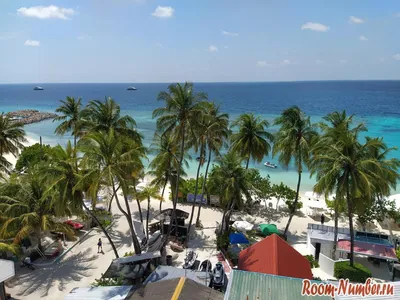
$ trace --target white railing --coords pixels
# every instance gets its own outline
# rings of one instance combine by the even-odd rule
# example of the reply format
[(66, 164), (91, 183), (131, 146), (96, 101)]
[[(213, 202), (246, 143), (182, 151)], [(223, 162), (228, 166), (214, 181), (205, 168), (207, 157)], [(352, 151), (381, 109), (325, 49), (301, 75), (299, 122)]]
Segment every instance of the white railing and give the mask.
[[(308, 229), (314, 230), (318, 230), (328, 232), (334, 232), (335, 228), (334, 226), (320, 225), (322, 224), (315, 224), (309, 223), (308, 225)], [(338, 233), (345, 234), (350, 234), (350, 230), (347, 228), (338, 228)]]

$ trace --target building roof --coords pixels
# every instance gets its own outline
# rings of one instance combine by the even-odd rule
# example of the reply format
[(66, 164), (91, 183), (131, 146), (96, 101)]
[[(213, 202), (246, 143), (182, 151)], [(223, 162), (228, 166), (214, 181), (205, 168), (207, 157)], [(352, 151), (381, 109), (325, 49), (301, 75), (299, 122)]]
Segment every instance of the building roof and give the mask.
[(13, 261), (8, 260), (0, 259), (0, 283), (6, 281), (7, 279), (12, 278), (15, 274), (15, 265)]
[[(143, 283), (145, 285), (149, 283), (152, 283), (164, 280), (177, 279), (175, 278), (185, 277), (204, 285), (207, 273), (203, 272), (196, 272), (192, 270), (182, 269), (184, 268), (178, 268), (170, 266), (158, 266), (146, 279)], [(210, 276), (207, 276), (208, 284), (210, 281)]]
[(309, 261), (277, 235), (276, 234), (272, 234), (259, 242), (241, 251), (239, 255), (239, 260), (238, 269), (247, 271), (291, 277), (308, 279), (312, 279), (312, 274)]
[[(332, 226), (323, 225), (317, 224), (313, 224), (309, 223), (308, 226), (308, 234), (310, 238), (314, 239), (330, 241), (334, 242), (334, 227)], [(350, 238), (349, 229), (347, 228), (338, 228), (338, 239), (348, 239)]]
[(126, 300), (128, 295), (134, 287), (132, 286), (98, 286), (100, 287), (95, 287), (75, 288), (63, 299), (68, 300)]
[(302, 287), (302, 280), (297, 278), (285, 277), (246, 271), (233, 270), (231, 274), (225, 295), (225, 300), (244, 300), (248, 299), (267, 300), (295, 300), (299, 299), (303, 300), (307, 299), (318, 300), (328, 299), (330, 300), (333, 298), (326, 296), (320, 296), (310, 297), (301, 295)]
[[(395, 251), (394, 247), (389, 247), (385, 245), (379, 244), (374, 244), (366, 242), (362, 242), (355, 240), (354, 243), (354, 253), (368, 256), (373, 257), (386, 259), (398, 261)], [(346, 252), (350, 252), (350, 241), (346, 240), (339, 240), (337, 246), (338, 250)]]
[(172, 299), (183, 300), (223, 300), (224, 296), (221, 292), (217, 291), (185, 277), (177, 278), (176, 279), (164, 280), (148, 284), (142, 288), (138, 288), (132, 296), (127, 299), (129, 300), (168, 300)]

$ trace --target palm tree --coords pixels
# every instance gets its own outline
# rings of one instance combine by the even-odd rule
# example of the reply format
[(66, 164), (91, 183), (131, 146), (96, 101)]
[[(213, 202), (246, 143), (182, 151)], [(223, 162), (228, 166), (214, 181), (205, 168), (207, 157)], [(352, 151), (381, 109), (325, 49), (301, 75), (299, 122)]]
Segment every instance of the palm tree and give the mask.
[[(394, 189), (399, 178), (398, 169), (400, 162), (396, 159), (384, 159), (387, 153), (391, 151), (383, 142), (382, 139), (369, 139), (368, 137), (363, 145), (358, 140), (358, 132), (349, 132), (343, 132), (335, 144), (331, 144), (326, 147), (324, 153), (320, 153), (314, 157), (317, 167), (326, 174), (320, 176), (318, 183), (322, 186), (326, 183), (336, 182), (336, 193), (340, 199), (346, 199), (349, 222), (351, 247), (350, 248), (350, 265), (353, 266), (354, 260), (354, 237), (353, 216), (357, 202), (366, 199), (371, 199), (377, 191), (388, 194), (391, 186)], [(385, 153), (383, 156), (377, 155), (377, 153)]]
[(314, 140), (317, 136), (317, 133), (314, 128), (315, 126), (311, 124), (310, 118), (305, 115), (297, 106), (284, 110), (280, 116), (276, 118), (274, 124), (280, 126), (279, 130), (276, 135), (273, 150), (273, 157), (279, 153), (279, 163), (287, 169), (292, 160), (293, 160), (298, 173), (298, 180), (296, 193), (296, 197), (291, 210), (289, 219), (285, 229), (284, 234), (286, 236), (288, 230), (297, 206), (299, 195), (303, 165), (309, 165), (310, 161), (311, 146)]
[[(219, 149), (224, 145), (229, 133), (229, 118), (228, 114), (220, 113), (219, 108), (215, 103), (206, 102), (203, 104), (204, 108), (204, 115), (198, 120), (198, 124), (194, 131), (195, 133), (192, 138), (197, 142), (194, 143), (196, 151), (200, 146), (200, 158), (197, 171), (195, 190), (194, 199), (196, 199), (198, 191), (198, 182), (200, 167), (203, 166), (206, 160), (206, 152), (208, 148), (208, 156), (206, 169), (202, 186), (201, 199), (196, 220), (196, 224), (199, 224), (200, 214), (202, 204), (204, 196), (209, 166), (211, 161), (211, 156), (212, 152), (219, 156)], [(192, 205), (192, 211), (189, 223), (188, 231), (189, 233), (194, 214), (195, 200)]]
[(113, 129), (117, 135), (120, 135), (128, 137), (134, 140), (138, 143), (142, 142), (142, 135), (136, 131), (136, 123), (134, 119), (128, 115), (121, 116), (120, 106), (110, 97), (106, 97), (104, 102), (97, 100), (90, 101), (83, 111), (82, 113), (86, 121), (84, 125), (86, 132), (96, 132), (100, 131), (107, 132), (111, 129)]
[[(358, 124), (357, 126), (353, 126), (353, 119), (354, 115), (347, 116), (346, 111), (338, 112), (336, 111), (329, 114), (323, 118), (325, 122), (321, 122), (319, 126), (322, 132), (322, 134), (314, 146), (312, 151), (314, 156), (317, 156), (324, 153), (327, 147), (337, 144), (341, 137), (350, 133), (357, 135), (362, 132), (367, 130), (363, 123)], [(334, 220), (335, 224), (334, 238), (333, 257), (335, 260), (338, 232), (338, 223), (340, 203), (346, 199), (339, 198), (341, 193), (337, 193), (337, 182), (338, 178), (325, 176), (331, 169), (323, 170), (319, 164), (319, 159), (312, 159), (310, 166), (310, 174), (311, 176), (317, 173), (317, 183), (314, 187), (314, 192), (321, 194), (325, 194), (326, 199), (330, 194), (335, 193), (334, 202), (334, 206), (335, 216)], [(324, 166), (329, 167), (329, 164)]]
[(6, 114), (2, 113), (0, 116), (0, 171), (8, 172), (12, 165), (2, 156), (9, 153), (16, 157), (19, 153), (20, 150), (24, 148), (23, 142), (26, 142), (25, 136), (25, 132), (23, 128), (23, 124), (14, 121)]
[(146, 223), (146, 231), (147, 241), (149, 237), (149, 224), (150, 206), (150, 199), (153, 198), (157, 199), (161, 201), (162, 201), (162, 199), (159, 193), (159, 191), (158, 187), (154, 186), (146, 186), (142, 191), (137, 193), (137, 198), (141, 201), (147, 200), (147, 204)]
[[(157, 128), (165, 134), (169, 132), (180, 139), (179, 164), (177, 168), (177, 183), (174, 195), (173, 204), (172, 219), (174, 219), (176, 214), (176, 207), (178, 196), (180, 178), (185, 149), (185, 136), (192, 131), (197, 116), (201, 115), (202, 109), (202, 104), (207, 98), (207, 94), (200, 92), (194, 92), (193, 88), (193, 84), (189, 83), (183, 85), (179, 84), (173, 85), (171, 84), (168, 88), (168, 92), (160, 92), (157, 99), (165, 102), (165, 107), (158, 108), (153, 111), (153, 118), (158, 116), (157, 123)], [(171, 221), (167, 236), (169, 235), (172, 223)]]
[(251, 196), (250, 192), (252, 188), (251, 182), (248, 179), (246, 169), (242, 167), (243, 157), (238, 155), (236, 152), (231, 151), (226, 154), (216, 159), (218, 166), (214, 167), (210, 173), (209, 190), (218, 194), (224, 207), (224, 211), (220, 229), (220, 233), (224, 233), (229, 227), (229, 223), (233, 208), (238, 208), (242, 207), (245, 200), (251, 201)]
[(72, 97), (67, 96), (65, 100), (60, 100), (61, 104), (56, 110), (56, 112), (61, 114), (53, 119), (53, 122), (58, 121), (63, 121), (55, 128), (55, 133), (58, 135), (63, 135), (67, 132), (71, 132), (74, 137), (74, 148), (76, 148), (77, 142), (77, 138), (80, 133), (81, 128), (82, 124), (82, 98), (80, 97), (76, 100)]
[(246, 169), (248, 169), (249, 163), (251, 158), (257, 162), (261, 162), (264, 156), (269, 154), (271, 147), (271, 143), (274, 138), (272, 134), (265, 129), (269, 127), (268, 121), (260, 119), (260, 117), (256, 117), (252, 114), (241, 114), (239, 118), (232, 123), (232, 127), (239, 126), (239, 131), (232, 134), (231, 139), (231, 149), (234, 151), (247, 158), (246, 165)]
[[(41, 168), (42, 171), (49, 185), (46, 193), (53, 193), (56, 199), (58, 199), (58, 206), (61, 211), (71, 210), (74, 214), (79, 215), (82, 213), (82, 207), (86, 211), (101, 229), (107, 238), (117, 259), (119, 256), (117, 250), (110, 236), (93, 212), (88, 208), (83, 200), (83, 191), (86, 189), (87, 194), (90, 194), (90, 188), (86, 187), (82, 187), (78, 188), (77, 184), (82, 175), (78, 173), (76, 167), (78, 159), (76, 153), (76, 149), (72, 147), (72, 146), (69, 140), (65, 149), (59, 145), (53, 148), (50, 159), (50, 163)], [(92, 199), (97, 199), (97, 195)], [(93, 207), (95, 207), (95, 203), (93, 203)]]
[[(141, 249), (133, 227), (132, 216), (128, 200), (128, 196), (131, 191), (130, 185), (132, 177), (133, 170), (142, 168), (142, 164), (141, 159), (144, 155), (144, 151), (142, 145), (138, 146), (135, 142), (123, 136), (118, 136), (112, 128), (107, 132), (92, 132), (88, 134), (80, 140), (80, 148), (84, 155), (82, 161), (82, 167), (85, 172), (81, 179), (82, 182), (97, 182), (97, 187), (104, 183), (108, 186), (111, 186), (118, 208), (126, 218), (130, 228), (134, 248), (136, 254), (141, 254)], [(125, 208), (122, 207), (119, 201), (116, 184), (120, 186), (125, 203)], [(93, 188), (94, 191), (98, 191), (98, 188)]]
[[(172, 187), (172, 182), (174, 179), (173, 175), (177, 173), (177, 167), (179, 162), (176, 158), (181, 155), (178, 154), (179, 148), (176, 139), (173, 138), (171, 133), (161, 134), (155, 133), (152, 145), (150, 147), (150, 153), (156, 153), (156, 155), (150, 163), (149, 166), (150, 172), (149, 170), (148, 174), (155, 177), (150, 184), (155, 185), (162, 187), (161, 198), (164, 199), (164, 194), (166, 186), (169, 182)], [(188, 167), (189, 165), (185, 157), (184, 156), (183, 166)], [(181, 171), (181, 175), (185, 176), (186, 174), (182, 166)], [(159, 211), (161, 211), (162, 207), (162, 201), (160, 201)], [(187, 157), (187, 153), (185, 156)]]
[(4, 221), (0, 229), (0, 237), (4, 239), (13, 238), (13, 244), (19, 244), (25, 237), (35, 236), (38, 241), (38, 248), (42, 249), (41, 241), (44, 232), (52, 230), (65, 233), (70, 236), (74, 234), (73, 230), (69, 226), (58, 221), (57, 216), (63, 215), (58, 213), (59, 209), (57, 208), (58, 202), (49, 195), (45, 194), (45, 186), (43, 181), (37, 170), (34, 170), (29, 173), (18, 178), (18, 183), (8, 182), (2, 185), (0, 189), (0, 210), (3, 216)]

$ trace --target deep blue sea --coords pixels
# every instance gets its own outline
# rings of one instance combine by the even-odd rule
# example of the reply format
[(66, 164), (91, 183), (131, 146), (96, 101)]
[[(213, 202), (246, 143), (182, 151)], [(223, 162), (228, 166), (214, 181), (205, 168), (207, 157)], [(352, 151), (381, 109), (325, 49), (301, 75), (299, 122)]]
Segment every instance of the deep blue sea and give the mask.
[[(355, 114), (357, 122), (365, 122), (369, 130), (366, 134), (373, 137), (382, 136), (388, 145), (400, 147), (400, 81), (325, 81), (323, 82), (285, 82), (263, 83), (195, 83), (195, 90), (207, 92), (209, 99), (218, 103), (223, 111), (227, 112), (232, 120), (242, 113), (247, 112), (253, 112), (263, 117), (272, 123), (274, 118), (286, 108), (296, 104), (317, 122), (323, 116), (335, 110), (346, 110), (348, 114)], [(164, 104), (156, 100), (157, 94), (168, 87), (167, 83), (135, 83), (136, 91), (127, 91), (128, 84), (39, 84), (23, 84), (0, 85), (0, 106), (2, 111), (6, 112), (21, 109), (36, 109), (44, 111), (53, 111), (59, 105), (59, 101), (67, 96), (82, 97), (84, 103), (94, 99), (103, 100), (105, 96), (111, 96), (119, 103), (124, 114), (129, 114), (137, 121), (139, 131), (145, 136), (145, 145), (150, 145), (155, 127), (155, 122), (152, 118), (152, 110)], [(27, 134), (34, 139), (38, 140), (41, 135), (44, 142), (53, 145), (59, 143), (64, 145), (70, 136), (59, 137), (54, 134), (54, 128), (58, 125), (50, 120), (26, 126)], [(273, 183), (283, 181), (294, 188), (297, 180), (297, 176), (293, 169), (286, 170), (278, 169), (274, 170), (265, 168), (262, 163), (254, 164), (250, 166), (259, 168), (264, 175), (269, 174)], [(302, 184), (302, 191), (311, 190), (315, 180), (304, 174)], [(194, 177), (196, 160), (191, 162), (188, 174)], [(44, 91), (33, 91), (35, 85), (43, 86)], [(400, 151), (395, 151), (392, 155), (400, 159)], [(265, 160), (276, 162), (276, 160), (266, 156)], [(277, 130), (272, 127), (271, 131)]]

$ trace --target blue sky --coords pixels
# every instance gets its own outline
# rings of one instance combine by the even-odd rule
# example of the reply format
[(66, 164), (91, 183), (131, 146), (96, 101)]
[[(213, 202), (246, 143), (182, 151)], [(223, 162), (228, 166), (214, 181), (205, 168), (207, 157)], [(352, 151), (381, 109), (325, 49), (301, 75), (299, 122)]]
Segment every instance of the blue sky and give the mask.
[(69, 82), (163, 82), (186, 81), (282, 81), (305, 80), (372, 79), (400, 79), (400, 0), (375, 1), (371, 0), (335, 1), (310, 0), (306, 1), (290, 0), (203, 0), (199, 1), (167, 0), (50, 0), (24, 0), (0, 1), (0, 83)]

